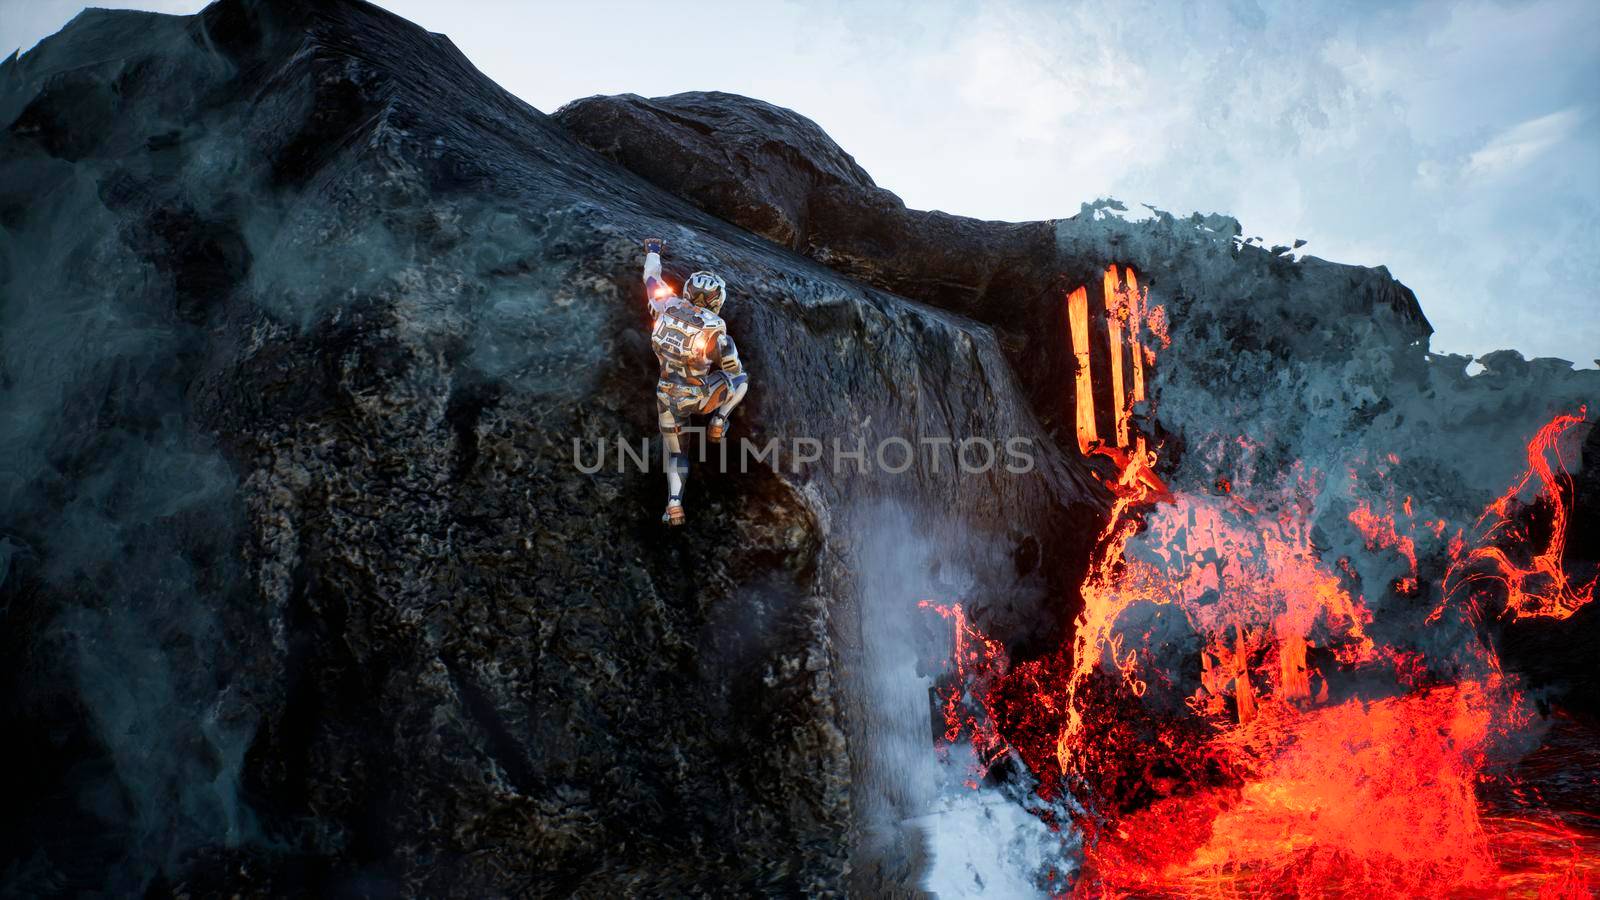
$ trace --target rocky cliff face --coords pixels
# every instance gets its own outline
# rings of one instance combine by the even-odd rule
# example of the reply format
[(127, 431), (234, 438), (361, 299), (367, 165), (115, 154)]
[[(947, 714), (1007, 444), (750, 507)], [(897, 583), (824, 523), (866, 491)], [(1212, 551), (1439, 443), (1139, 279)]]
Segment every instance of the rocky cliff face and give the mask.
[[(1177, 440), (1231, 417), (1244, 432), (1271, 427), (1284, 452), (1353, 432), (1515, 426), (1595, 388), (1592, 376), (1517, 358), (1468, 380), (1463, 359), (1430, 358), (1416, 298), (1384, 273), (1241, 247), (1231, 219), (1162, 217), (1131, 224), (1088, 207), (1075, 219), (1012, 225), (906, 210), (803, 117), (731, 95), (588, 99), (547, 118), (482, 77), (448, 41), (362, 3), (223, 0), (193, 18), (90, 11), (0, 73), (0, 491), (0, 603), (5, 713), (14, 749), (39, 762), (7, 771), (4, 882), (15, 893), (163, 891), (441, 896), (888, 892), (912, 890), (922, 877), (921, 794), (902, 755), (929, 737), (913, 603), (927, 593), (962, 599), (1021, 648), (1058, 627), (1105, 499), (1061, 428), (1073, 422), (1060, 288), (1097, 279), (1105, 263), (1135, 264), (1173, 314), (1175, 350), (1159, 373), (1164, 425)], [(665, 488), (659, 468), (585, 471), (599, 441), (653, 437), (654, 411), (637, 238), (666, 236), (673, 275), (714, 267), (733, 287), (727, 315), (755, 382), (733, 434), (784, 447), (777, 466), (694, 467), (688, 528), (667, 533), (656, 521)], [(1028, 438), (1037, 464), (1026, 474), (801, 464), (786, 455), (795, 440)]]
[[(989, 328), (858, 283), (696, 210), (573, 142), (560, 127), (483, 78), (444, 40), (366, 5), (228, 2), (189, 19), (89, 11), (0, 75), (5, 370), (7, 683), (14, 742), (44, 764), (7, 777), (25, 812), (11, 820), (8, 884), (36, 890), (142, 887), (154, 877), (171, 888), (449, 895), (821, 891), (844, 887), (872, 808), (868, 701), (852, 679), (864, 649), (854, 600), (853, 521), (884, 502), (1033, 548), (1093, 509), (1083, 470), (1043, 439)], [(780, 443), (778, 463), (695, 467), (686, 530), (661, 529), (662, 471), (617, 471), (615, 441), (654, 438), (653, 371), (638, 273), (640, 236), (666, 235), (675, 274), (716, 267), (734, 287), (727, 314), (757, 384), (734, 435)], [(1038, 437), (1032, 474), (885, 473), (790, 460), (791, 438), (839, 439), (848, 450), (886, 437)], [(1027, 577), (1005, 553), (974, 563), (1007, 592)], [(601, 471), (587, 469), (603, 440), (612, 447)]]

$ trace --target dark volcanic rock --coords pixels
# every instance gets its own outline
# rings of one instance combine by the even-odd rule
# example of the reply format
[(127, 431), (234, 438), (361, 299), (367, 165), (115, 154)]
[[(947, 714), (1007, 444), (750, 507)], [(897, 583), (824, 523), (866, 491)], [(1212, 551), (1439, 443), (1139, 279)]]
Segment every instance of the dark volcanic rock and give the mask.
[(592, 97), (569, 104), (556, 113), (557, 120), (583, 142), (652, 182), (663, 185), (725, 219), (791, 249), (805, 249), (811, 229), (811, 204), (817, 193), (835, 188), (891, 206), (899, 205), (893, 196), (877, 188), (868, 174), (811, 121), (787, 109), (736, 95), (710, 91), (650, 100), (631, 94), (612, 97)]
[[(850, 281), (698, 211), (594, 154), (474, 70), (446, 40), (364, 4), (224, 1), (191, 18), (90, 11), (0, 73), (0, 333), (3, 337), (5, 712), (12, 746), (42, 763), (7, 772), (6, 884), (20, 893), (163, 890), (418, 896), (822, 893), (872, 885), (881, 864), (914, 885), (915, 865), (879, 857), (912, 853), (871, 760), (870, 700), (852, 679), (864, 652), (853, 586), (857, 510), (887, 503), (947, 520), (1003, 549), (982, 570), (998, 615), (1022, 616), (1044, 582), (1019, 578), (1011, 556), (1095, 515), (1082, 468), (1040, 440), (1032, 474), (888, 473), (791, 460), (791, 441), (1041, 436), (987, 327)], [(674, 269), (717, 268), (734, 287), (727, 314), (756, 384), (734, 436), (782, 442), (778, 465), (695, 466), (688, 528), (668, 533), (657, 521), (666, 488), (659, 468), (618, 470), (614, 441), (654, 438), (653, 374), (638, 270), (642, 235), (666, 235)], [(584, 474), (587, 465), (601, 439), (612, 442), (606, 468)]]
[(897, 196), (883, 189), (813, 122), (789, 110), (749, 98), (710, 91), (647, 99), (634, 95), (589, 97), (558, 109), (554, 118), (586, 145), (713, 214), (865, 282), (990, 321), (1001, 320), (1023, 328), (1033, 307), (999, 309), (1009, 299), (1050, 286), (1062, 275), (1054, 260), (1055, 235), (1051, 222), (1001, 223), (907, 209)]

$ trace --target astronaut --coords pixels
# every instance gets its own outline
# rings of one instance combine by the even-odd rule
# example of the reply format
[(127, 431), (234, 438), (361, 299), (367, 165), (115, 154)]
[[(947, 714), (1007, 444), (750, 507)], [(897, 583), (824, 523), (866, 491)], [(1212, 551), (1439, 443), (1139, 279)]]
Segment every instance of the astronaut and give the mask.
[(644, 240), (645, 256), (643, 278), (653, 322), (650, 342), (661, 366), (656, 391), (659, 427), (666, 447), (669, 496), (662, 522), (675, 527), (685, 522), (682, 498), (689, 463), (682, 446), (682, 428), (692, 415), (710, 413), (705, 436), (712, 442), (721, 442), (729, 427), (729, 416), (746, 394), (749, 380), (720, 314), (727, 292), (723, 278), (709, 271), (697, 271), (687, 278), (680, 297), (661, 276), (661, 255), (666, 242), (654, 238)]

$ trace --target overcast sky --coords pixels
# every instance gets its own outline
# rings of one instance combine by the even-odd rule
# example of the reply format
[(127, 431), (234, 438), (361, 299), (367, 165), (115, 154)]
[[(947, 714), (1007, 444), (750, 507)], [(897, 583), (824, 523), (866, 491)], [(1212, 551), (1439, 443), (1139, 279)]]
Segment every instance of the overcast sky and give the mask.
[[(1270, 243), (1306, 238), (1305, 252), (1344, 262), (1384, 265), (1416, 291), (1436, 330), (1435, 350), (1479, 354), (1506, 346), (1592, 365), (1600, 350), (1600, 0), (1426, 0), (1362, 3), (1148, 0), (909, 2), (513, 2), (509, 0), (381, 0), (380, 5), (450, 37), (487, 74), (543, 111), (594, 93), (662, 94), (712, 88), (759, 97), (813, 117), (884, 186), (915, 207), (1008, 220), (1063, 217), (1102, 195), (1174, 211), (1229, 212)], [(65, 0), (0, 0), (0, 46), (26, 48), (70, 19), (84, 4)], [(186, 0), (99, 4), (191, 13), (205, 4)]]

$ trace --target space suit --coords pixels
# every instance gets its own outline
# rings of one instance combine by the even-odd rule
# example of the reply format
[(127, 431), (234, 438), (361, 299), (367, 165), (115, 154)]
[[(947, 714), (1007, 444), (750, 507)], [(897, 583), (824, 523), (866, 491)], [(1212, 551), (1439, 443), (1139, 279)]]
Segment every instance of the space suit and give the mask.
[(724, 279), (708, 271), (697, 271), (686, 280), (681, 296), (662, 278), (660, 257), (665, 241), (647, 238), (643, 277), (652, 318), (651, 344), (660, 365), (656, 394), (659, 427), (666, 447), (669, 499), (662, 521), (673, 526), (684, 524), (682, 497), (689, 462), (682, 446), (682, 429), (692, 415), (710, 413), (705, 436), (712, 442), (720, 442), (728, 429), (731, 412), (745, 396), (749, 380), (720, 313), (727, 294)]

